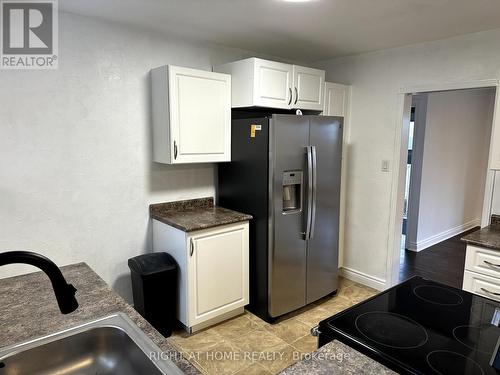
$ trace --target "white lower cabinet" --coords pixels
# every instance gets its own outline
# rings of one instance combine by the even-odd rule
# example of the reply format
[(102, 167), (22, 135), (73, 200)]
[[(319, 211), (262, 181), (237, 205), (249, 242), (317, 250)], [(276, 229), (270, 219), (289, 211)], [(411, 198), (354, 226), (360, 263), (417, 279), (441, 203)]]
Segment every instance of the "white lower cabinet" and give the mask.
[(498, 251), (471, 245), (467, 245), (466, 258), (463, 283), (462, 289), (494, 300), (500, 301), (500, 252)]
[(179, 289), (177, 298), (178, 304), (178, 318), (190, 333), (242, 313), (244, 307), (249, 301), (249, 281), (248, 222), (237, 223), (193, 232), (185, 232), (153, 219), (153, 246), (155, 252), (164, 251), (172, 255), (178, 263), (179, 269)]

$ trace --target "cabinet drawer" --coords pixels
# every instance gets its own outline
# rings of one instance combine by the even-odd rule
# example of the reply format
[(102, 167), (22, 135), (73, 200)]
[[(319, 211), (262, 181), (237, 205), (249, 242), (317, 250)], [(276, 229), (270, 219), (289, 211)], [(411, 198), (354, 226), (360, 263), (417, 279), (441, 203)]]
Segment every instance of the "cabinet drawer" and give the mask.
[(466, 270), (482, 274), (500, 278), (500, 253), (499, 251), (468, 245), (466, 252), (466, 257), (465, 268)]
[(500, 279), (484, 275), (479, 274), (465, 270), (464, 274), (463, 287), (462, 289), (473, 293), (482, 296), (499, 301), (500, 301)]

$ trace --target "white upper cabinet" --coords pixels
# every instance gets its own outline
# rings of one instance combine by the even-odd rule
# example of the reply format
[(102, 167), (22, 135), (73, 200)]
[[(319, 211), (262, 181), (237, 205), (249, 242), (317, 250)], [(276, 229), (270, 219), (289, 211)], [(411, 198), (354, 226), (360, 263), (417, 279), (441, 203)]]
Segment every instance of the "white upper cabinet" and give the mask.
[(259, 59), (255, 59), (254, 70), (255, 79), (253, 81), (253, 102), (255, 106), (278, 108), (289, 109), (292, 98), (292, 91), (293, 69), (291, 65), (282, 63)]
[(325, 71), (301, 66), (293, 65), (294, 96), (294, 100), (291, 107), (298, 109), (306, 109), (322, 111), (323, 109), (323, 97), (325, 77)]
[(350, 87), (346, 85), (327, 82), (326, 81), (325, 86), (324, 104), (323, 115), (330, 116), (338, 116), (345, 117), (348, 100), (349, 91)]
[(215, 162), (230, 161), (231, 133), (231, 76), (224, 74), (174, 66), (162, 66), (151, 71), (152, 87), (154, 161), (169, 164)]
[(214, 71), (231, 74), (232, 78), (232, 108), (253, 107), (264, 107), (286, 109), (323, 110), (323, 99), (325, 72), (321, 70), (304, 67), (256, 58), (250, 58), (215, 67)]

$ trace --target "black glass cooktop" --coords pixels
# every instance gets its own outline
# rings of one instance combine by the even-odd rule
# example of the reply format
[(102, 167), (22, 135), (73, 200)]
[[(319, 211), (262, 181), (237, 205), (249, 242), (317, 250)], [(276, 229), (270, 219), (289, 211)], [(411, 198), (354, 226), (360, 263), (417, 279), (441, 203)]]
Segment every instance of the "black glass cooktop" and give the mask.
[(475, 375), (500, 374), (490, 364), (493, 355), (500, 336), (500, 303), (454, 288), (418, 277), (414, 277), (374, 297), (321, 322), (319, 328), (321, 345), (334, 339), (340, 340), (398, 372), (406, 374), (466, 374)]

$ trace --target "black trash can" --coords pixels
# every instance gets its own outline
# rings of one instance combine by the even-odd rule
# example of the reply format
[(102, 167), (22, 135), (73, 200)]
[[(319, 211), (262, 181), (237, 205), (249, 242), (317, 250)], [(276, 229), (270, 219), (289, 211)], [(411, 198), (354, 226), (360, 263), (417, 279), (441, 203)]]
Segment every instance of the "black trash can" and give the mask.
[(131, 273), (134, 307), (142, 316), (164, 336), (167, 337), (171, 336), (173, 326), (176, 321), (177, 275), (178, 270), (176, 262), (170, 254), (162, 252), (145, 254), (134, 257), (128, 260), (128, 263)]

